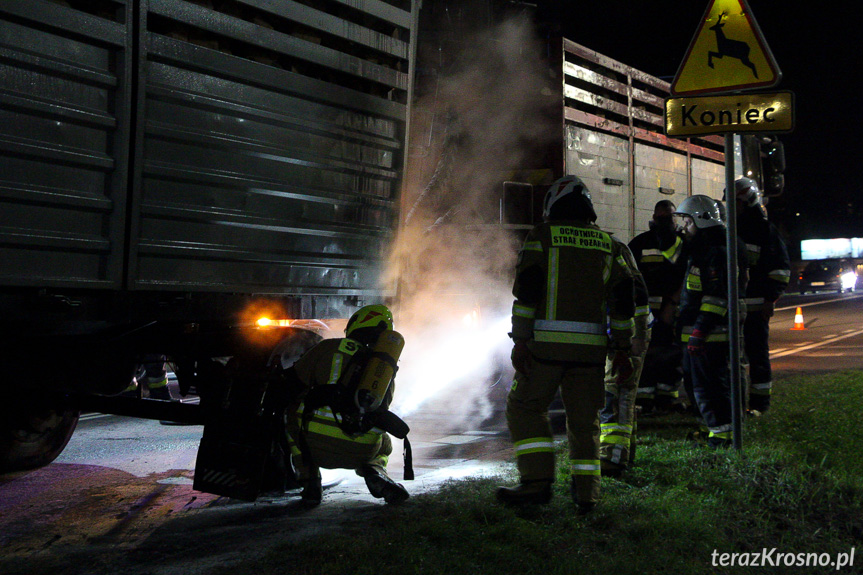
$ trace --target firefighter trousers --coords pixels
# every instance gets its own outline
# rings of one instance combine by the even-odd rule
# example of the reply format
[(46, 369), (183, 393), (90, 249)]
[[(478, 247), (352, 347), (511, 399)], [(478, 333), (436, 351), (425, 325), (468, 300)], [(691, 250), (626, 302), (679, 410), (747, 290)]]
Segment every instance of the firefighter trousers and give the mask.
[[(307, 462), (311, 462), (315, 467), (329, 469), (353, 469), (359, 476), (364, 476), (363, 468), (367, 466), (373, 467), (381, 474), (385, 475), (389, 457), (393, 450), (392, 441), (388, 433), (365, 433), (355, 439), (344, 435), (336, 425), (323, 425), (318, 427), (319, 431), (307, 430), (302, 432), (298, 426), (289, 428), (288, 441), (292, 457), (292, 462), (301, 480), (306, 479), (310, 472)], [(304, 458), (301, 447), (308, 449), (308, 453)], [(294, 440), (302, 433), (304, 442)]]
[(760, 311), (756, 311), (747, 314), (743, 326), (744, 349), (749, 365), (749, 408), (764, 412), (770, 407), (772, 385), (772, 372), (769, 354), (769, 319), (764, 317)]
[(728, 357), (728, 342), (712, 342), (705, 344), (703, 353), (693, 354), (683, 345), (683, 362), (684, 384), (692, 402), (698, 409), (709, 433), (708, 444), (715, 446), (725, 446), (730, 444), (732, 439), (732, 421)]
[(638, 380), (637, 397), (638, 404), (648, 410), (654, 407), (666, 409), (679, 397), (678, 389), (682, 379), (680, 371), (680, 347), (675, 340), (673, 328), (661, 322), (656, 322), (652, 330), (653, 334), (646, 354), (642, 358), (642, 373)]
[(527, 373), (517, 372), (507, 400), (507, 420), (522, 482), (537, 481), (555, 481), (555, 463), (553, 434), (548, 415), (548, 409), (559, 388), (566, 413), (567, 435), (574, 490), (579, 503), (598, 502), (600, 483), (599, 438), (600, 433), (598, 413), (604, 402), (604, 366), (566, 362), (544, 362), (534, 359), (529, 362)]
[(632, 465), (635, 452), (634, 446), (637, 426), (636, 411), (636, 397), (639, 387), (639, 381), (644, 363), (644, 354), (631, 358), (633, 365), (633, 374), (627, 379), (622, 381), (610, 372), (614, 355), (611, 351), (607, 357), (605, 369), (605, 404), (600, 413), (600, 459), (604, 467), (608, 461), (615, 469), (624, 469)]

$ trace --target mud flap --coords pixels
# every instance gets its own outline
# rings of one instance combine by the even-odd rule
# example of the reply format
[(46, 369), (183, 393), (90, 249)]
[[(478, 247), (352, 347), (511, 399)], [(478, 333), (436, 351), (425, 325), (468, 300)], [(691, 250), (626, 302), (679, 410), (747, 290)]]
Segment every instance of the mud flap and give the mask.
[(272, 414), (263, 409), (263, 397), (266, 386), (263, 382), (246, 379), (229, 383), (223, 400), (206, 410), (204, 430), (197, 456), (193, 488), (197, 490), (247, 501), (255, 501), (262, 490), (266, 465), (272, 451), (274, 438)]
[(243, 437), (237, 437), (238, 425), (206, 425), (197, 456), (193, 488), (197, 490), (247, 501), (255, 501), (261, 491), (266, 462), (270, 452), (271, 437), (267, 434), (256, 435), (243, 429)]

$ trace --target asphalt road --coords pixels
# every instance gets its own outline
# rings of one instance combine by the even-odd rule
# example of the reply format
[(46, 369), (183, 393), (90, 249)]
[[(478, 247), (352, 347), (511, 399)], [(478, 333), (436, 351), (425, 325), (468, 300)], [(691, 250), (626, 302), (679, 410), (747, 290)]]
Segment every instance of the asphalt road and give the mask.
[[(92, 414), (84, 416), (66, 450), (54, 463), (42, 469), (0, 478), (0, 574), (152, 574), (171, 575), (200, 572), (263, 552), (282, 541), (330, 527), (385, 504), (369, 495), (361, 479), (348, 472), (327, 472), (324, 504), (312, 510), (301, 507), (297, 492), (261, 497), (257, 502), (247, 503), (192, 490), (196, 452), (203, 427), (162, 425), (155, 421)], [(863, 367), (863, 294), (820, 294), (784, 297), (771, 323), (773, 369), (778, 372), (819, 371)], [(409, 418), (417, 480), (404, 483), (413, 495), (436, 488), (449, 478), (510, 470), (511, 447), (501, 414), (503, 394), (497, 389), (493, 403), (499, 408), (482, 422), (452, 421), (445, 404), (430, 406)], [(394, 478), (402, 478), (401, 446), (398, 442), (389, 467)], [(792, 330), (798, 305), (802, 312), (805, 330)]]
[[(799, 296), (787, 296), (782, 299), (771, 323), (771, 363), (775, 372), (802, 372), (863, 368), (863, 295), (856, 293), (834, 294), (836, 293)], [(798, 306), (802, 314), (804, 330), (792, 330)]]

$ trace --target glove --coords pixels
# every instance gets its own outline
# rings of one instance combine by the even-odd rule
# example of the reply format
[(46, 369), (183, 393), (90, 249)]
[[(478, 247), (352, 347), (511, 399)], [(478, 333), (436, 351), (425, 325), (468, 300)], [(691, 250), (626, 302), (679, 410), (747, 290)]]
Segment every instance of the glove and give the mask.
[(529, 361), (531, 356), (525, 340), (516, 340), (511, 355), (512, 364), (516, 371), (522, 373), (527, 373)]
[(618, 382), (623, 382), (629, 379), (633, 374), (634, 370), (630, 356), (630, 352), (625, 350), (616, 350), (612, 359), (611, 372), (611, 376), (616, 376)]
[(706, 334), (700, 330), (694, 329), (687, 343), (687, 349), (690, 355), (704, 355), (706, 352), (705, 342), (706, 338)]

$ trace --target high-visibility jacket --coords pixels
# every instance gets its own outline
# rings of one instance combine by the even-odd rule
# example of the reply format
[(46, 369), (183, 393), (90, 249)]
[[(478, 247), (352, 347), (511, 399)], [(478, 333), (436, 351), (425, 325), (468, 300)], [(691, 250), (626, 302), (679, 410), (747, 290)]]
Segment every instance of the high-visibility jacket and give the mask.
[(611, 235), (593, 224), (583, 221), (569, 220), (542, 223), (530, 231), (519, 254), (513, 293), (512, 336), (514, 340), (525, 340), (533, 356), (542, 360), (567, 361), (604, 364), (610, 336), (614, 347), (629, 348), (633, 331), (634, 301), (633, 274), (622, 253), (625, 245), (612, 239)]
[(681, 286), (686, 270), (686, 256), (683, 242), (680, 236), (674, 233), (663, 234), (656, 230), (649, 230), (634, 237), (629, 243), (629, 247), (644, 278), (650, 297), (650, 308), (657, 314), (664, 306), (673, 303)]
[[(366, 347), (361, 343), (349, 338), (323, 340), (305, 353), (293, 366), (301, 383), (308, 388), (324, 385), (337, 385), (341, 376), (354, 354)], [(384, 431), (375, 427), (362, 434), (349, 436), (342, 431), (336, 416), (330, 406), (323, 406), (315, 410), (311, 418), (306, 423), (306, 432), (327, 437), (336, 442), (349, 442), (355, 444), (355, 449), (362, 453), (374, 454), (381, 441), (381, 437)], [(393, 399), (394, 381), (390, 386), (381, 405), (381, 409), (387, 409)], [(304, 405), (300, 404), (296, 414), (301, 426), (304, 413)]]
[[(729, 301), (728, 297), (726, 231), (724, 227), (713, 227), (699, 230), (690, 246), (687, 273), (680, 303), (678, 323), (680, 327), (681, 341), (687, 343), (694, 329), (704, 333), (708, 342), (727, 342), (729, 329), (728, 324), (728, 315)], [(741, 298), (745, 291), (748, 277), (746, 255), (742, 242), (738, 241), (738, 287)]]
[(774, 302), (786, 291), (790, 278), (790, 259), (785, 244), (776, 228), (766, 217), (760, 206), (746, 207), (739, 213), (737, 230), (740, 239), (745, 243), (749, 268), (749, 282), (746, 293), (747, 311), (760, 310), (765, 302)]

